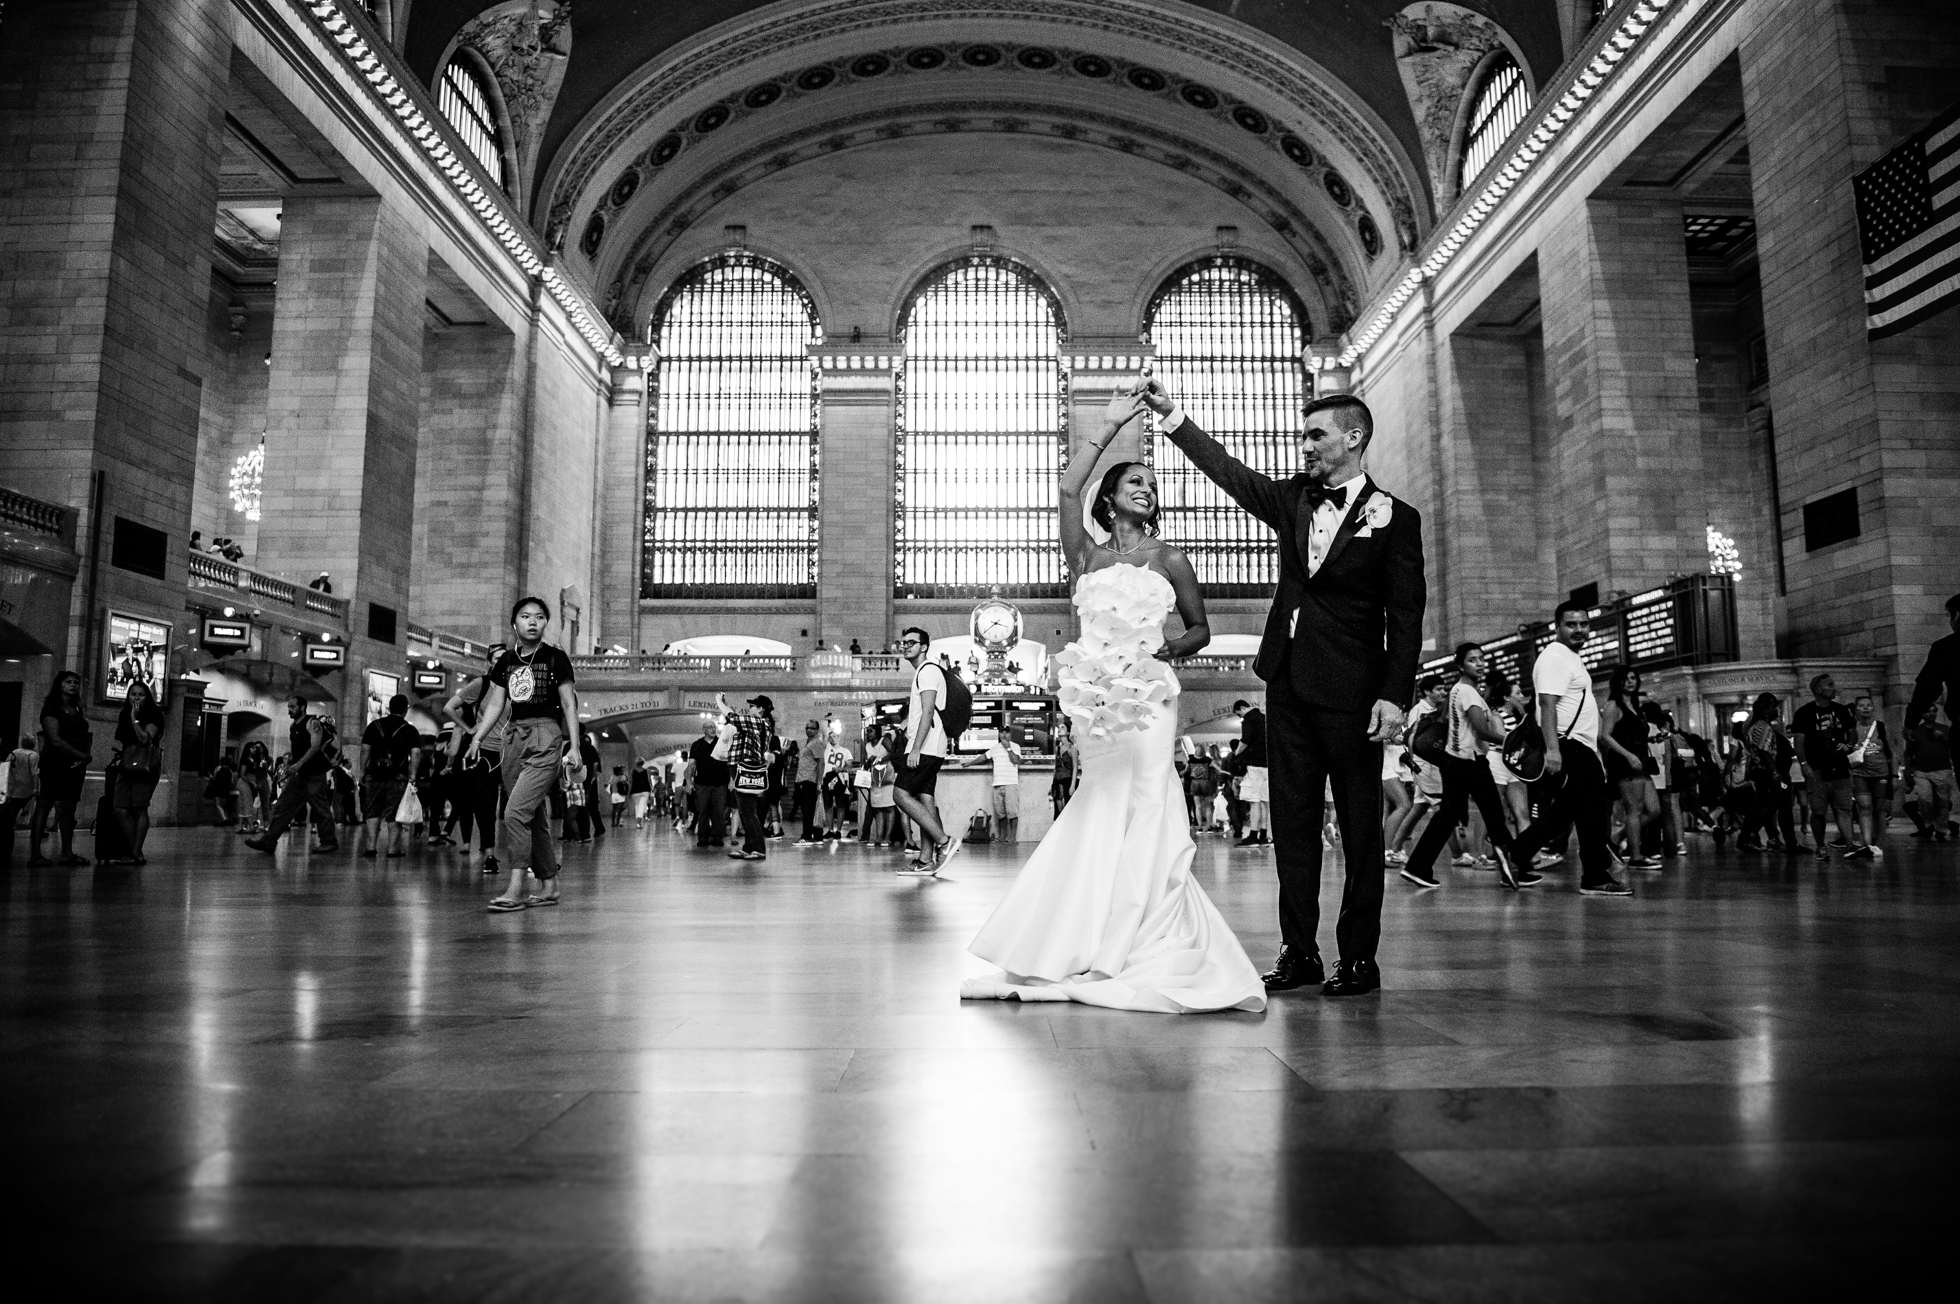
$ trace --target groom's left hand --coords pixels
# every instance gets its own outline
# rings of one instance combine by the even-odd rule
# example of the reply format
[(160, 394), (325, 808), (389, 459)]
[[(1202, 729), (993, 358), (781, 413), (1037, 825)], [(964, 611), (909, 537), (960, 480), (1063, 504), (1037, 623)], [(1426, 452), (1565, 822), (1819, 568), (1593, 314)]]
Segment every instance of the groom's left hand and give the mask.
[(1404, 723), (1404, 712), (1400, 706), (1387, 700), (1377, 700), (1371, 710), (1368, 736), (1371, 741), (1380, 742), (1391, 741), (1399, 735)]

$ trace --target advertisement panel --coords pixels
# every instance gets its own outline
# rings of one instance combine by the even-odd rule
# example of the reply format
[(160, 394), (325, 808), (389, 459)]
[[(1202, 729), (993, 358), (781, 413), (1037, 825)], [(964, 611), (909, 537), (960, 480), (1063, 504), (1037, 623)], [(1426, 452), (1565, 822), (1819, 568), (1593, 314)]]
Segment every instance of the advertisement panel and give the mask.
[(114, 701), (126, 700), (131, 683), (141, 680), (148, 686), (156, 700), (163, 701), (172, 625), (110, 611), (105, 636), (107, 645), (104, 660), (104, 697)]

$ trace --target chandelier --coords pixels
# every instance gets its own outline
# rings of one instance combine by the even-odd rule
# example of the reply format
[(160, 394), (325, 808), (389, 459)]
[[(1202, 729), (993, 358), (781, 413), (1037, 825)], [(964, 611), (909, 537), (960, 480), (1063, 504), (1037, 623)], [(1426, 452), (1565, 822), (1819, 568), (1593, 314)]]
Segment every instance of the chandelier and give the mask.
[(1720, 575), (1726, 575), (1737, 581), (1743, 578), (1736, 541), (1709, 525), (1706, 530), (1707, 547), (1710, 557), (1709, 573)]
[(265, 459), (265, 443), (262, 435), (258, 444), (237, 459), (231, 468), (229, 480), (229, 492), (233, 509), (242, 512), (248, 521), (257, 522), (261, 518), (262, 487)]

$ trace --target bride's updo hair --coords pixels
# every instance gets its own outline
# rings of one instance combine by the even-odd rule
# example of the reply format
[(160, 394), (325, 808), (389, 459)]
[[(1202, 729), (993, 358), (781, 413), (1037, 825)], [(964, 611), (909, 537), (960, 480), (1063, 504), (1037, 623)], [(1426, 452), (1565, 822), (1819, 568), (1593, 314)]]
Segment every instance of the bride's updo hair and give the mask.
[[(1130, 468), (1141, 466), (1149, 469), (1145, 463), (1132, 461), (1115, 464), (1104, 475), (1090, 511), (1091, 519), (1104, 530), (1112, 534), (1114, 518), (1113, 501), (1123, 477)], [(1157, 504), (1141, 525), (1146, 535), (1154, 537), (1160, 533), (1161, 493)]]

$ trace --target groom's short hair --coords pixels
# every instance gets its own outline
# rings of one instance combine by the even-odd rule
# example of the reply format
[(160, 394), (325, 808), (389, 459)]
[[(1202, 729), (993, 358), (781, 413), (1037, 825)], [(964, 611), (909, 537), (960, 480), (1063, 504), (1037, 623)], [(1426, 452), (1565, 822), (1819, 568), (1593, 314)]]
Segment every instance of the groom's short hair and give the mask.
[(1337, 414), (1352, 414), (1354, 424), (1344, 425), (1343, 429), (1358, 429), (1362, 436), (1360, 448), (1365, 450), (1372, 437), (1372, 413), (1363, 400), (1351, 394), (1342, 393), (1330, 395), (1312, 400), (1303, 409), (1303, 418), (1322, 412), (1331, 412)]

